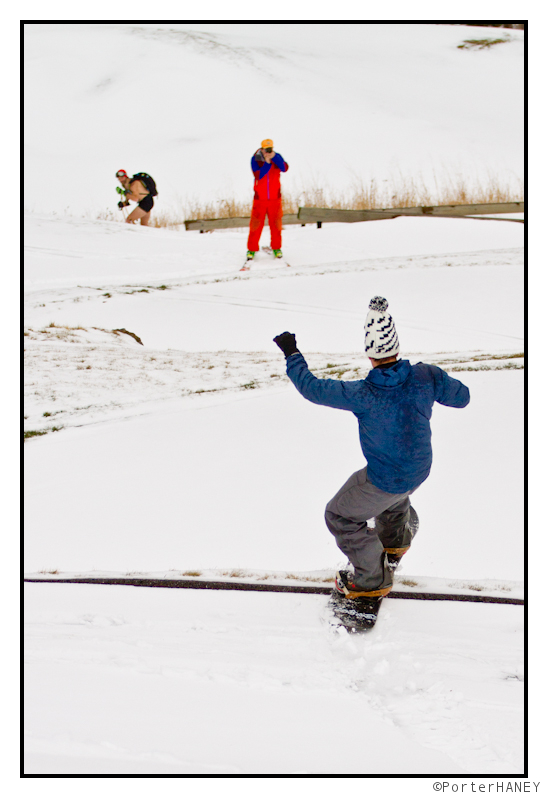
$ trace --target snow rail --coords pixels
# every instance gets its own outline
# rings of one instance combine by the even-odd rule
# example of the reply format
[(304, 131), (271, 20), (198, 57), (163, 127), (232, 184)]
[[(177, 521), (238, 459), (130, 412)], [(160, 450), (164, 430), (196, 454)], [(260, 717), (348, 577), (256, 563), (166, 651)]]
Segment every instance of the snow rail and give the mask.
[[(268, 584), (253, 582), (227, 582), (212, 580), (172, 580), (125, 578), (98, 578), (49, 578), (41, 579), (25, 578), (24, 582), (88, 584), (121, 585), (161, 588), (228, 590), (293, 593), (331, 594), (333, 587), (310, 585), (292, 585)], [(524, 605), (524, 599), (483, 595), (420, 592), (410, 592), (395, 590), (384, 597), (390, 599), (394, 598), (401, 599), (437, 601), (456, 601), (501, 604)]]

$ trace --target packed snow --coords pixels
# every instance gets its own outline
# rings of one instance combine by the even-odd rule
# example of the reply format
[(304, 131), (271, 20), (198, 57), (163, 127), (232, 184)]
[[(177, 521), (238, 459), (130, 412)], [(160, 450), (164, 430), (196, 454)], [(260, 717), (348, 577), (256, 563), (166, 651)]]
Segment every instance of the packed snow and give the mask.
[[(432, 474), (412, 498), (422, 526), (397, 575), (396, 588), (523, 598), (523, 225), (501, 221), (403, 218), (378, 222), (284, 228), (282, 264), (261, 251), (249, 272), (241, 273), (247, 229), (200, 233), (132, 226), (96, 218), (104, 203), (115, 209), (115, 168), (147, 168), (160, 185), (159, 208), (181, 193), (207, 196), (232, 181), (235, 192), (251, 190), (249, 158), (265, 135), (271, 135), (289, 163), (295, 185), (315, 169), (332, 181), (355, 166), (356, 126), (368, 116), (355, 91), (369, 97), (369, 148), (381, 173), (398, 153), (402, 165), (493, 164), (503, 155), (510, 170), (520, 171), (522, 126), (501, 123), (518, 115), (522, 88), (505, 95), (504, 79), (520, 73), (523, 38), (516, 30), (499, 50), (469, 53), (456, 49), (468, 29), (439, 25), (309, 26), (304, 40), (294, 26), (230, 25), (74, 25), (27, 25), (28, 79), (26, 157), (30, 173), (59, 175), (47, 197), (28, 199), (25, 217), (25, 431), (35, 433), (25, 444), (25, 574), (43, 581), (77, 575), (182, 577), (325, 584), (345, 561), (322, 521), (325, 504), (351, 473), (364, 465), (354, 416), (307, 403), (290, 384), (273, 336), (290, 329), (316, 375), (344, 380), (365, 378), (369, 367), (363, 352), (363, 326), (370, 297), (387, 297), (405, 358), (438, 364), (470, 387), (471, 404), (463, 410), (434, 407)], [(524, 773), (523, 606), (385, 599), (377, 627), (365, 636), (351, 636), (331, 625), (325, 596), (295, 594), (26, 583), (25, 774), (30, 775), (479, 775)], [(107, 117), (136, 76), (148, 83), (159, 119), (151, 137), (128, 136), (117, 151), (96, 120)], [(43, 129), (40, 148), (31, 126), (33, 115), (41, 115), (44, 82), (51, 86), (54, 105), (70, 97), (75, 109), (62, 136), (54, 123)], [(243, 128), (235, 75), (248, 93), (268, 83), (283, 113), (263, 109)], [(184, 113), (170, 119), (160, 99), (180, 76), (201, 68), (202, 93), (188, 82)], [(427, 74), (437, 99), (452, 85), (452, 103), (435, 102), (411, 82), (395, 80), (404, 63), (416, 79)], [(329, 106), (316, 154), (305, 149), (308, 125), (322, 103)], [(390, 69), (384, 88), (362, 78), (369, 64)], [(85, 197), (70, 175), (80, 170), (95, 176)], [(307, 96), (311, 107), (291, 124), (285, 117)], [(206, 155), (224, 145), (229, 161)], [(333, 42), (327, 62), (320, 57), (329, 34)], [(53, 80), (69, 56), (75, 67)], [(81, 144), (69, 138), (83, 120)], [(480, 87), (468, 104), (472, 74)], [(107, 58), (90, 57), (98, 41)], [(349, 114), (345, 132), (334, 115)]]
[[(324, 620), (326, 597), (230, 592), (28, 584), (27, 649), (28, 762), (33, 773), (148, 774), (302, 774), (517, 773), (521, 771), (523, 675), (519, 644), (523, 607), (466, 605), (386, 601), (377, 627), (366, 639), (330, 631)], [(346, 722), (363, 727), (363, 733), (345, 733)]]

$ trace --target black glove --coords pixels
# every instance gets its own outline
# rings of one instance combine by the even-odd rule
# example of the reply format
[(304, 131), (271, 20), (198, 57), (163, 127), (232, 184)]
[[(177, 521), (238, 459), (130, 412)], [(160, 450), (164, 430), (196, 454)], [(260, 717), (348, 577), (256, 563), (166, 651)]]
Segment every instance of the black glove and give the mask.
[(272, 339), (282, 351), (286, 358), (295, 353), (300, 352), (297, 348), (295, 334), (286, 331)]
[(124, 203), (124, 201), (120, 201), (118, 204), (118, 207), (121, 209), (129, 205), (129, 201), (126, 200)]

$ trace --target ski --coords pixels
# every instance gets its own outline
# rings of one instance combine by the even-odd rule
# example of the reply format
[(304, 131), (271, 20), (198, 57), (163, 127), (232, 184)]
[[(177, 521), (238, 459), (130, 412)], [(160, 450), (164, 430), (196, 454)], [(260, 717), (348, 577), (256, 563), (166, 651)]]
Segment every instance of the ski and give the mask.
[(241, 271), (246, 271), (250, 270), (251, 266), (251, 262), (253, 261), (253, 256), (247, 256), (246, 260), (240, 270)]
[[(274, 250), (269, 246), (263, 246), (262, 248), (261, 246), (261, 251), (271, 255), (274, 255)], [(285, 264), (288, 268), (292, 266), (283, 257), (279, 257), (275, 258), (282, 261), (281, 262)]]

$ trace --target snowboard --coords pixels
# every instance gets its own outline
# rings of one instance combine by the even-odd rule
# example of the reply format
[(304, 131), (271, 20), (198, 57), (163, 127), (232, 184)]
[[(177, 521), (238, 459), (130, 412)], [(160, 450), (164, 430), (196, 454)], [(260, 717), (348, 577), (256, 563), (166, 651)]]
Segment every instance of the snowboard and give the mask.
[(343, 627), (350, 633), (360, 633), (370, 631), (375, 625), (383, 597), (375, 598), (367, 598), (349, 599), (341, 595), (338, 591), (334, 589), (329, 600), (329, 607), (334, 619), (334, 625)]

